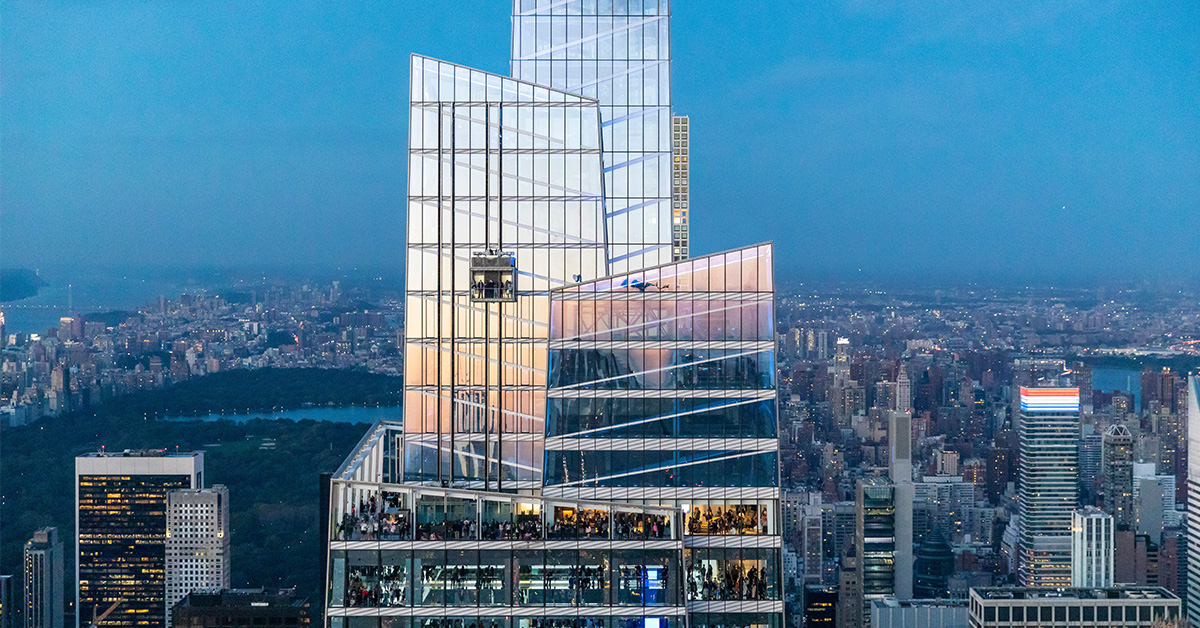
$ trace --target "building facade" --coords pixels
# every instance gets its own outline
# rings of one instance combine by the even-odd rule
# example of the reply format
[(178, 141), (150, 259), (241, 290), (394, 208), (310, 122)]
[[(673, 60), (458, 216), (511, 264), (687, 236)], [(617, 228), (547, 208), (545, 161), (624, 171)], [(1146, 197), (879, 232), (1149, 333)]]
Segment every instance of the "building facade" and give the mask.
[(419, 56), (413, 56), (411, 67), (405, 329), (405, 374), (406, 480), (484, 490), (537, 491), (542, 484), (549, 290), (607, 274), (599, 111), (596, 100)]
[(689, 258), (690, 223), (689, 210), (689, 186), (690, 180), (689, 165), (689, 140), (690, 122), (688, 116), (674, 116), (672, 134), (673, 161), (672, 166), (672, 210), (673, 260), (677, 261)]
[(669, 628), (684, 623), (682, 509), (594, 502), (394, 484), (388, 480), (401, 475), (395, 453), (402, 429), (398, 424), (380, 423), (331, 479), (326, 617), (331, 628), (421, 627), (432, 628), (478, 625), (488, 628)]
[(223, 628), (233, 626), (273, 626), (277, 628), (307, 628), (310, 624), (310, 604), (307, 598), (296, 597), (294, 589), (273, 590), (261, 589), (229, 589), (197, 591), (188, 594), (172, 608), (172, 620), (170, 625), (174, 628)]
[(24, 628), (63, 628), (65, 596), (64, 547), (56, 527), (38, 529), (24, 547)]
[(167, 495), (171, 490), (198, 487), (202, 485), (203, 453), (173, 454), (155, 450), (149, 451), (100, 452), (77, 457), (75, 462), (76, 522), (76, 612), (78, 626), (87, 626), (93, 616), (101, 615), (117, 604), (100, 626), (119, 626), (165, 625)]
[(1024, 586), (1064, 587), (1070, 585), (1071, 569), (1071, 514), (1078, 506), (1078, 445), (1080, 438), (1080, 425), (1077, 388), (1033, 388), (1021, 387), (1019, 423), (1020, 451), (1018, 501), (1019, 510), (1018, 547), (1018, 583)]
[(189, 593), (197, 590), (228, 589), (231, 585), (229, 509), (228, 489), (220, 484), (209, 488), (184, 489), (169, 491), (167, 499), (166, 579), (166, 602), (167, 624), (171, 623), (171, 608)]
[(1090, 506), (1082, 510), (1076, 510), (1072, 515), (1071, 537), (1072, 541), (1071, 576), (1071, 587), (1113, 587), (1114, 579), (1115, 528), (1114, 517), (1096, 508)]
[(672, 261), (672, 140), (670, 14), (669, 0), (642, 2), (595, 2), (547, 0), (513, 0), (511, 73), (514, 78), (598, 101), (603, 122), (603, 177), (608, 257), (613, 274), (661, 265)]
[(550, 373), (546, 430), (546, 496), (676, 505), (686, 510), (689, 612), (709, 615), (712, 625), (755, 625), (758, 616), (782, 614), (777, 421), (774, 356), (772, 250), (768, 244), (705, 256), (555, 290), (551, 294)]
[(1181, 617), (1181, 600), (1166, 589), (1155, 587), (1077, 588), (1064, 588), (1049, 590), (1043, 587), (1030, 588), (974, 588), (969, 591), (969, 628), (994, 628), (1020, 626), (1056, 627), (1105, 626), (1112, 628), (1151, 628), (1156, 620), (1171, 621)]

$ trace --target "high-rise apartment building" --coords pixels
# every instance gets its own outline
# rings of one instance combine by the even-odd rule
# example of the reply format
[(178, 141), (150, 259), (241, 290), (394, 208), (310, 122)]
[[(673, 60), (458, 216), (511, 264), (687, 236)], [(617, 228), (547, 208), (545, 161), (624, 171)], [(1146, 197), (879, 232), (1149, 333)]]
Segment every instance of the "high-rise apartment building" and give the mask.
[(228, 589), (231, 585), (229, 517), (229, 497), (227, 488), (220, 484), (209, 488), (182, 489), (169, 491), (167, 499), (166, 576), (166, 623), (171, 624), (171, 608), (189, 593), (197, 590)]
[(1069, 585), (1071, 573), (1071, 515), (1078, 506), (1078, 444), (1080, 436), (1079, 397), (1077, 388), (1033, 388), (1021, 387), (1019, 425), (1020, 447), (1019, 476), (1018, 583), (1023, 586), (1060, 587)]
[(895, 595), (901, 599), (909, 599), (913, 598), (914, 556), (913, 508), (915, 497), (915, 489), (912, 479), (911, 413), (901, 411), (890, 411), (888, 432), (890, 459), (890, 477), (895, 487), (896, 497), (896, 532)]
[(1112, 587), (1114, 582), (1115, 525), (1112, 515), (1090, 506), (1082, 510), (1077, 510), (1072, 513), (1071, 543), (1071, 586), (1089, 588)]
[(155, 451), (98, 452), (77, 457), (75, 461), (76, 545), (76, 613), (79, 626), (87, 626), (93, 616), (101, 615), (115, 604), (115, 608), (100, 626), (165, 626), (167, 495), (172, 490), (202, 486), (203, 452), (178, 454)]
[(670, 13), (669, 0), (641, 2), (594, 2), (579, 0), (513, 0), (511, 74), (516, 79), (593, 99), (599, 104), (603, 127), (603, 176), (606, 229), (610, 272), (619, 273), (666, 264), (673, 259), (672, 206), (672, 143)]
[(38, 529), (24, 547), (24, 628), (63, 628), (65, 594), (64, 547), (56, 527)]
[[(672, 134), (672, 210), (673, 260), (678, 261), (689, 257), (690, 224), (689, 211), (689, 118), (685, 116), (674, 116)], [(793, 336), (798, 338), (798, 330), (793, 330)], [(797, 340), (795, 353), (798, 353), (799, 345)]]
[(1127, 427), (1122, 424), (1113, 424), (1104, 434), (1101, 447), (1102, 455), (1104, 509), (1112, 514), (1117, 525), (1129, 527), (1133, 522), (1133, 438)]

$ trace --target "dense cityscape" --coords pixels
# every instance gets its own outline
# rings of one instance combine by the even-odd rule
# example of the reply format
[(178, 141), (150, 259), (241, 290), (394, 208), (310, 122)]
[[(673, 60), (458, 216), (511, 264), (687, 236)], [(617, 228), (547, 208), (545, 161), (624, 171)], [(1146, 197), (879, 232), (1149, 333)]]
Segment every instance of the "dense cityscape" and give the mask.
[(355, 290), (343, 292), (337, 280), (328, 286), (288, 285), (241, 292), (182, 294), (175, 299), (162, 299), (135, 312), (72, 313), (62, 318), (58, 327), (34, 334), (27, 330), (7, 333), (0, 311), (0, 392), (6, 402), (0, 408), (0, 425), (17, 426), (95, 404), (134, 391), (160, 388), (229, 369), (284, 368), (362, 369), (394, 375), (401, 374), (399, 298), (384, 291), (370, 304), (370, 292)]
[[(0, 628), (982, 628), (1022, 626), (1175, 627), (1200, 624), (1200, 317), (1200, 288), (1174, 279), (1058, 284), (819, 281), (785, 260), (791, 237), (702, 252), (694, 237), (693, 130), (713, 123), (674, 109), (671, 11), (667, 0), (513, 0), (508, 74), (501, 74), (413, 53), (408, 61), (405, 231), (395, 234), (403, 291), (374, 283), (276, 278), (204, 285), (118, 310), (53, 305), (59, 323), (43, 330), (5, 320), (48, 285), (34, 270), (8, 268), (0, 320), (0, 425), (4, 481), (0, 504)], [(375, 406), (375, 414), (285, 414)]]

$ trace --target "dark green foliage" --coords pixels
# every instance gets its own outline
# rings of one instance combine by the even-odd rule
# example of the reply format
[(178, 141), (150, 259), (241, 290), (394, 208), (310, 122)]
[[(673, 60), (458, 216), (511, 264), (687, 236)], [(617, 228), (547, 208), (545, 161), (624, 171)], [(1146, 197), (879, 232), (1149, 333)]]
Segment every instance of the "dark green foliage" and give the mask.
[[(224, 484), (230, 488), (233, 586), (297, 586), (303, 595), (317, 595), (323, 554), (318, 521), (319, 473), (334, 471), (368, 428), (365, 424), (256, 419), (245, 423), (153, 420), (154, 415), (208, 414), (233, 409), (297, 408), (306, 403), (326, 405), (394, 403), (400, 389), (397, 378), (352, 371), (262, 369), (214, 374), (165, 390), (147, 391), (112, 400), (101, 406), (5, 431), (0, 437), (0, 493), (3, 497), (0, 519), (3, 536), (0, 551), (0, 573), (18, 572), (23, 544), (38, 526), (58, 525), (68, 547), (67, 573), (73, 573), (73, 457), (105, 446), (109, 450), (162, 448), (205, 451), (205, 484)], [(274, 448), (263, 448), (264, 438), (274, 442)]]

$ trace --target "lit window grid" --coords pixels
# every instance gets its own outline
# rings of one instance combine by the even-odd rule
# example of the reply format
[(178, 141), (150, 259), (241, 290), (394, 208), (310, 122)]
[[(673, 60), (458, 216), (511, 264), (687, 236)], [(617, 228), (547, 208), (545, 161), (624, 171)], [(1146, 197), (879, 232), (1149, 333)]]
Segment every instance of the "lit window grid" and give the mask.
[[(349, 617), (413, 618), (416, 623), (427, 617), (465, 618), (480, 615), (497, 618), (503, 626), (527, 626), (529, 617), (599, 618), (627, 615), (679, 618), (684, 614), (681, 570), (683, 563), (680, 510), (672, 508), (544, 498), (362, 481), (385, 476), (380, 471), (391, 467), (388, 433), (400, 426), (380, 423), (367, 438), (370, 458), (381, 458), (382, 465), (362, 465), (351, 459), (336, 473), (330, 491), (329, 582), (326, 587), (326, 612), (331, 619)], [(410, 525), (423, 523), (422, 517), (459, 521), (464, 517), (477, 523), (476, 530), (494, 518), (505, 520), (517, 509), (535, 513), (545, 531), (559, 509), (600, 511), (614, 524), (620, 514), (648, 514), (670, 518), (669, 533), (660, 538), (622, 537), (613, 524), (604, 535), (576, 539), (500, 540), (411, 540), (411, 534), (367, 540), (339, 540), (336, 524), (358, 513), (362, 502), (385, 496), (409, 517)], [(390, 568), (404, 580), (400, 590), (389, 592), (388, 599), (373, 599), (364, 604), (351, 603), (347, 595), (355, 567)], [(631, 592), (629, 582), (621, 577), (622, 567), (657, 564), (671, 571), (652, 598)], [(563, 565), (582, 564), (603, 568), (606, 584), (574, 599), (561, 597), (569, 586)], [(476, 582), (480, 569), (491, 566), (497, 575), (486, 584)], [(460, 586), (452, 579), (460, 566), (467, 575)], [(516, 565), (548, 578), (548, 588), (541, 577), (532, 579)], [(537, 594), (522, 598), (512, 584)], [(345, 625), (332, 620), (330, 626)]]
[(165, 622), (165, 556), (166, 494), (170, 489), (190, 487), (191, 477), (187, 475), (115, 475), (111, 476), (79, 476), (78, 481), (78, 595), (80, 612), (89, 616), (92, 608), (102, 613), (116, 599), (123, 600), (121, 606), (103, 622), (103, 626), (134, 626), (145, 620)]
[[(546, 374), (546, 339), (550, 289), (607, 274), (600, 152), (600, 116), (595, 100), (414, 55), (412, 65), (406, 311), (405, 395), (407, 443), (406, 476), (414, 482), (448, 481), (471, 488), (535, 489), (540, 486)], [(470, 301), (470, 255), (497, 248), (513, 254), (516, 264), (516, 303), (478, 303)]]
[(673, 121), (672, 144), (673, 149), (672, 180), (672, 206), (673, 260), (678, 261), (689, 258), (689, 237), (690, 229), (689, 206), (689, 120), (687, 116), (674, 116)]
[(667, 2), (529, 4), (521, 0), (513, 1), (512, 76), (598, 99), (602, 114), (609, 263), (615, 272), (655, 266), (673, 260), (670, 179), (671, 151), (669, 6)]

